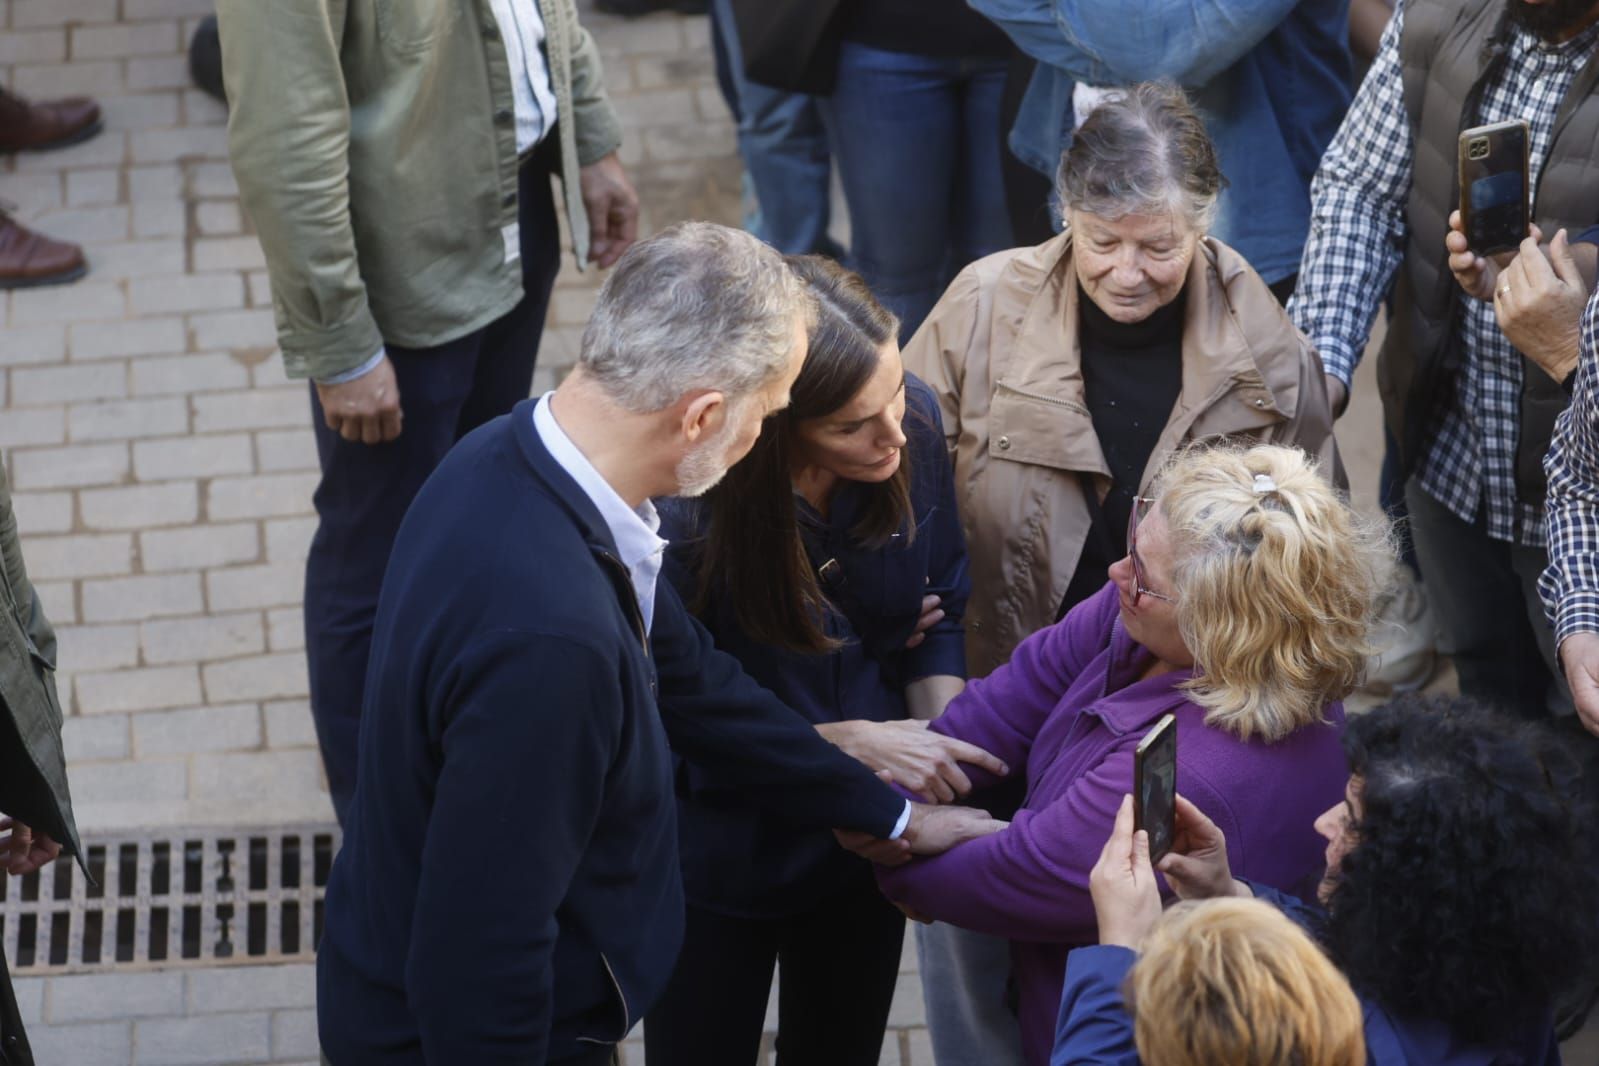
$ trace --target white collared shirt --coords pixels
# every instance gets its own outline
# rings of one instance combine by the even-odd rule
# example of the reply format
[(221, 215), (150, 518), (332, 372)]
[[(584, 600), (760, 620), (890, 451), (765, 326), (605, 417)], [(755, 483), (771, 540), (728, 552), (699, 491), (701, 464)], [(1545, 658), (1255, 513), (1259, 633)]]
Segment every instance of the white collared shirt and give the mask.
[(616, 545), (620, 561), (628, 570), (647, 633), (652, 624), (656, 588), (668, 543), (658, 535), (660, 520), (653, 503), (647, 499), (636, 509), (629, 506), (592, 465), (560, 426), (550, 408), (551, 392), (542, 396), (532, 413), (535, 431), (556, 462), (571, 476), (600, 513)]
[(519, 155), (537, 144), (546, 136), (556, 120), (557, 105), (552, 89), (544, 47), (546, 28), (535, 0), (489, 0), (503, 40), (511, 73), (516, 127), (516, 147)]

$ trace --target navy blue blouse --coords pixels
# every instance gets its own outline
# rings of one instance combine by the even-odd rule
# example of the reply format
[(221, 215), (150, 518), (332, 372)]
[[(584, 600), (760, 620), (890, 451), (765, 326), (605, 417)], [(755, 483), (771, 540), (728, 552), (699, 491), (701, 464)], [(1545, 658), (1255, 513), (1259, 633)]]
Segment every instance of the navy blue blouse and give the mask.
[[(928, 387), (907, 372), (905, 429), (915, 536), (904, 530), (879, 549), (860, 546), (849, 533), (864, 511), (870, 486), (850, 481), (839, 486), (826, 519), (796, 496), (802, 540), (813, 569), (829, 568), (823, 587), (834, 607), (825, 620), (825, 631), (845, 644), (832, 654), (803, 654), (760, 643), (743, 633), (725, 596), (714, 597), (701, 618), (720, 648), (737, 658), (751, 676), (816, 724), (857, 719), (886, 721), (906, 718), (905, 686), (916, 679), (940, 675), (965, 677), (964, 636), (961, 621), (970, 589), (966, 546), (956, 510), (952, 474), (936, 400)], [(776, 917), (812, 909), (839, 892), (870, 879), (869, 864), (840, 849), (830, 833), (800, 830), (755, 810), (707, 771), (680, 761), (677, 782), (682, 863), (689, 902), (706, 909), (748, 917)], [(662, 520), (661, 535), (671, 542), (662, 573), (688, 603), (696, 597), (699, 535), (706, 517), (703, 500), (657, 500)], [(919, 618), (922, 597), (939, 595), (946, 615), (914, 650), (904, 648)]]

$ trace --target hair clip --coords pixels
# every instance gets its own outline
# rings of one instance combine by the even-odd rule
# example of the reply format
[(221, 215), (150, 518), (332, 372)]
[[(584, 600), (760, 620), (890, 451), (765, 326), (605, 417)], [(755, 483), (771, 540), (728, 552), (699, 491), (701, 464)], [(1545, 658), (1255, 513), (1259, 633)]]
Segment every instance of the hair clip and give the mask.
[(1270, 475), (1265, 473), (1254, 474), (1253, 487), (1254, 494), (1263, 495), (1278, 491), (1278, 485)]

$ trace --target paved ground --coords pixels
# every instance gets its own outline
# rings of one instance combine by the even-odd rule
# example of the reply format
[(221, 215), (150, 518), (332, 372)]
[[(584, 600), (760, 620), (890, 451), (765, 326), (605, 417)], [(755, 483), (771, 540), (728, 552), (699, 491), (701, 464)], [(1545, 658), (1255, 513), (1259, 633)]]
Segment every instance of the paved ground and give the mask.
[[(0, 306), (0, 438), (32, 573), (59, 628), (64, 726), (80, 823), (90, 831), (184, 824), (274, 824), (331, 818), (308, 717), (299, 604), (316, 472), (305, 387), (285, 380), (276, 356), (267, 277), (227, 163), (223, 108), (188, 86), (183, 48), (212, 0), (0, 0), (0, 79), (35, 97), (90, 92), (104, 104), (108, 130), (94, 141), (60, 152), (0, 160), (0, 194), (43, 231), (87, 245), (93, 274), (74, 287), (9, 294)], [(181, 972), (143, 972), (21, 980), (19, 990), (43, 1064), (291, 1062), (315, 1058), (311, 969), (298, 965)], [(730, 123), (714, 86), (706, 20), (666, 15), (631, 21), (588, 15), (629, 133), (623, 156), (643, 196), (646, 231), (687, 216), (736, 223), (739, 170)], [(597, 280), (567, 266), (559, 281), (535, 388), (549, 388), (570, 365)], [(930, 1065), (915, 958), (908, 948), (882, 1063)], [(1369, 382), (1342, 432), (1358, 489), (1369, 500), (1376, 460)], [(636, 1066), (644, 1059), (635, 1041), (627, 1057)]]

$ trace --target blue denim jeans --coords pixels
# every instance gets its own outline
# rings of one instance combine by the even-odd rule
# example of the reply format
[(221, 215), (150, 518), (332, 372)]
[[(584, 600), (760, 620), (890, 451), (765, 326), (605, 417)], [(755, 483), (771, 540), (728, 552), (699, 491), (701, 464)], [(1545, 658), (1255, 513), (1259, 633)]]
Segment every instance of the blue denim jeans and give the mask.
[(723, 47), (717, 58), (726, 68), (718, 71), (734, 96), (739, 148), (754, 195), (755, 210), (745, 210), (744, 228), (785, 254), (840, 253), (827, 236), (830, 219), (830, 156), (816, 98), (751, 82), (745, 77), (743, 59), (731, 11), (731, 0), (713, 0), (711, 12)]
[(1005, 59), (965, 59), (892, 52), (846, 41), (842, 48), (834, 93), (822, 101), (822, 110), (850, 213), (852, 265), (864, 276), (880, 300), (902, 319), (901, 341), (910, 338), (959, 269), (978, 258), (1013, 246), (1002, 178), (999, 124), (1007, 67)]

